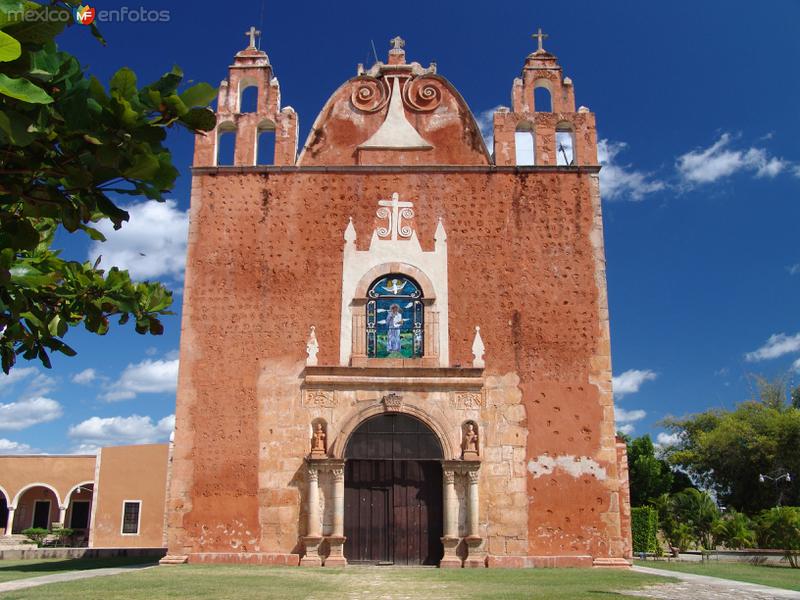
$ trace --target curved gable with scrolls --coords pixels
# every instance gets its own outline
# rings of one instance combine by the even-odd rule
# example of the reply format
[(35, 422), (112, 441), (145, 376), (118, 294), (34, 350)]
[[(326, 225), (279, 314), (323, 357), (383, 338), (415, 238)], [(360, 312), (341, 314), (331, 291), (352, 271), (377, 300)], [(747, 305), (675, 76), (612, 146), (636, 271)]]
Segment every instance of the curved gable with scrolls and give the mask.
[(359, 65), (359, 74), (345, 83), (332, 95), (315, 121), (298, 161), (298, 166), (395, 165), (490, 165), (491, 161), (476, 122), (467, 104), (450, 82), (436, 73), (435, 63), (425, 69), (418, 63), (406, 63), (400, 39), (389, 53), (389, 64), (379, 62), (365, 72)]

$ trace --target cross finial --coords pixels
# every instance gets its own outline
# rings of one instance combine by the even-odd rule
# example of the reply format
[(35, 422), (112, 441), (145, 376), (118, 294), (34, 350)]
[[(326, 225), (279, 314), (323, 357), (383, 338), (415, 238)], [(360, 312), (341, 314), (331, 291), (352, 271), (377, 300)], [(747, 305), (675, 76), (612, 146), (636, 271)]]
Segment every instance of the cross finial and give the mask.
[(260, 36), (262, 32), (258, 30), (252, 25), (249, 30), (243, 34), (250, 37), (249, 48), (255, 48), (256, 46), (255, 40), (256, 36)]
[(390, 42), (393, 50), (401, 50), (405, 45), (405, 40), (399, 36), (397, 36), (390, 40)]
[(543, 46), (543, 39), (549, 38), (549, 35), (543, 33), (540, 27), (537, 32), (530, 37), (534, 38), (538, 38), (538, 51), (540, 52), (544, 51)]

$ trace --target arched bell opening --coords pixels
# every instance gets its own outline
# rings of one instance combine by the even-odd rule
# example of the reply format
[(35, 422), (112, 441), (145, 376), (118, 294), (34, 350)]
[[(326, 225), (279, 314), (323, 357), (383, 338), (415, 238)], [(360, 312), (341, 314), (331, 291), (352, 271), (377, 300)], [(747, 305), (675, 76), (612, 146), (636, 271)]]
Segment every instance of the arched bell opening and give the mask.
[(356, 428), (348, 439), (344, 454), (346, 460), (344, 478), (345, 489), (344, 510), (345, 556), (350, 563), (417, 565), (438, 565), (443, 555), (443, 481), (442, 476), (443, 446), (435, 433), (422, 421), (410, 415), (401, 413), (385, 413), (367, 419)]

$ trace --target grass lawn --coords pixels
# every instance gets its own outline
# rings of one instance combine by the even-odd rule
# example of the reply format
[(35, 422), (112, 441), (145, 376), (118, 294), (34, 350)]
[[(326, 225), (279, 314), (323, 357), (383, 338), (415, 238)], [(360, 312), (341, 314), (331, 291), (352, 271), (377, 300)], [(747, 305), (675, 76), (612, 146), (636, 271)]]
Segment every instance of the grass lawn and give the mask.
[(14, 560), (0, 560), (0, 583), (9, 581), (53, 574), (70, 571), (145, 564), (149, 562), (154, 563), (158, 560), (154, 558), (150, 559), (146, 557), (114, 557), (116, 558), (68, 559)]
[(732, 563), (717, 561), (696, 562), (656, 561), (640, 561), (636, 560), (635, 564), (642, 566), (729, 579), (765, 585), (792, 590), (800, 591), (800, 569), (793, 569), (786, 565), (755, 565), (747, 563)]
[(218, 565), (183, 565), (153, 568), (125, 574), (65, 583), (52, 584), (23, 591), (3, 594), (3, 599), (57, 598), (61, 600), (121, 599), (136, 600), (212, 598), (222, 600), (279, 599), (284, 600), (346, 598), (355, 600), (425, 598), (450, 599), (532, 599), (565, 600), (631, 598), (617, 593), (622, 590), (635, 590), (644, 586), (673, 580), (617, 570), (545, 569), (509, 570), (495, 569), (479, 569), (442, 570), (429, 568), (349, 567), (343, 569), (323, 568), (301, 568)]

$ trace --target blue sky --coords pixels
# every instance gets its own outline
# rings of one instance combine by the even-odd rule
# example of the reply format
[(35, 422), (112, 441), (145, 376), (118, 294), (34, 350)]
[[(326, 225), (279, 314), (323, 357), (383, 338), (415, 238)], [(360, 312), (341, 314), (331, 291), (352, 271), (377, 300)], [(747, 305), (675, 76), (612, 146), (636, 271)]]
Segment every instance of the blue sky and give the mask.
[[(588, 106), (597, 116), (604, 169), (602, 176), (614, 370), (621, 427), (636, 434), (662, 432), (659, 419), (719, 406), (728, 407), (753, 395), (752, 373), (788, 376), (800, 383), (800, 250), (798, 228), (800, 221), (800, 80), (795, 74), (800, 55), (796, 26), (800, 19), (800, 4), (792, 0), (775, 0), (767, 6), (735, 1), (653, 3), (631, 2), (406, 2), (401, 5), (370, 2), (263, 3), (256, 0), (230, 9), (211, 2), (92, 3), (98, 10), (122, 7), (169, 10), (168, 22), (99, 23), (110, 45), (101, 48), (82, 26), (65, 33), (60, 45), (78, 56), (104, 82), (119, 66), (133, 67), (142, 82), (150, 81), (177, 63), (191, 79), (219, 84), (234, 53), (246, 45), (244, 31), (253, 23), (264, 31), (262, 42), (280, 79), (283, 105), (292, 105), (300, 116), (301, 142), (328, 96), (364, 62), (370, 63), (372, 40), (382, 59), (394, 34), (405, 37), (408, 60), (438, 63), (439, 72), (455, 84), (481, 122), (497, 105), (508, 105), (512, 79), (519, 74), (525, 56), (536, 48), (529, 35), (540, 26), (551, 36), (544, 42), (575, 83), (577, 104)], [(164, 337), (137, 336), (129, 325), (100, 338), (74, 330), (66, 340), (80, 352), (76, 358), (56, 357), (52, 371), (21, 362), (11, 377), (0, 378), (0, 452), (89, 452), (99, 445), (166, 440), (172, 425), (180, 314), (167, 319)], [(141, 277), (162, 279), (176, 288), (176, 309), (179, 313), (192, 137), (176, 131), (169, 140), (182, 175), (166, 205), (135, 203), (132, 222), (98, 251), (79, 236), (61, 236), (66, 255), (82, 260), (99, 252)]]

